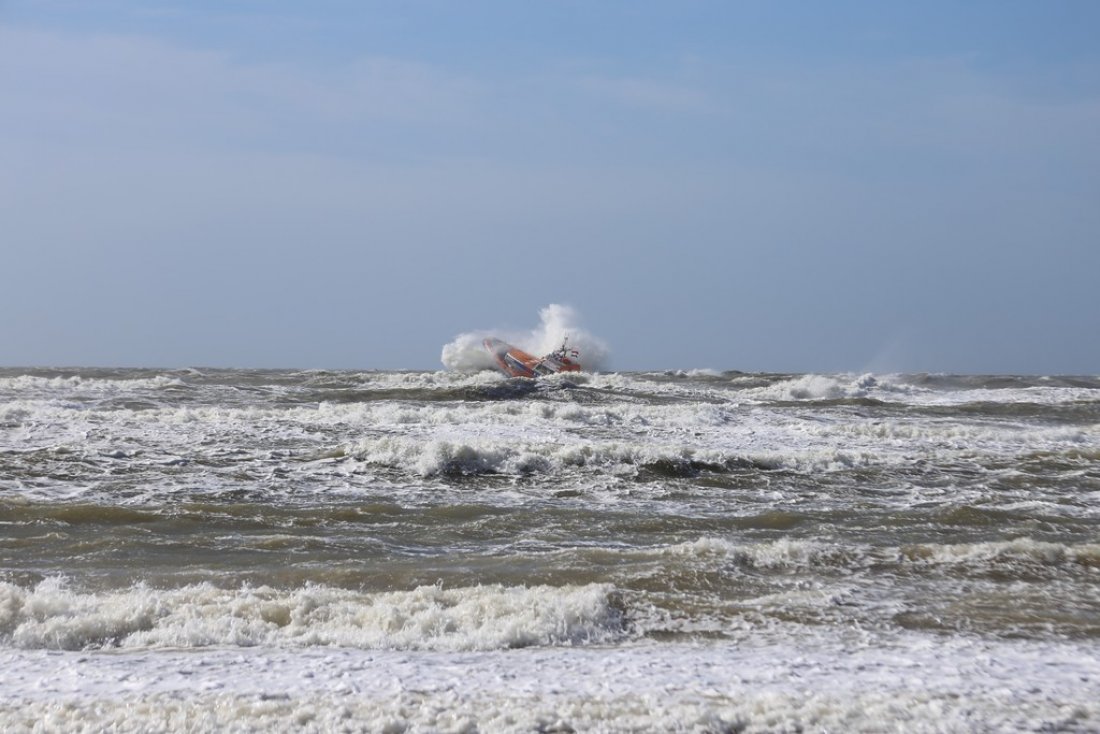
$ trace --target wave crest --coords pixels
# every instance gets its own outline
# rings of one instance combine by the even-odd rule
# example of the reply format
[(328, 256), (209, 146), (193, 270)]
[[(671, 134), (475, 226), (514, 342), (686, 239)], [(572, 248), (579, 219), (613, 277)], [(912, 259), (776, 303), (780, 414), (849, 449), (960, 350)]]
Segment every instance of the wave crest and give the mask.
[(580, 644), (613, 641), (623, 634), (623, 608), (610, 585), (508, 587), (493, 585), (447, 589), (437, 586), (424, 586), (408, 591), (368, 593), (315, 585), (289, 590), (257, 587), (223, 590), (206, 583), (165, 590), (139, 584), (124, 590), (86, 593), (71, 590), (63, 579), (49, 578), (29, 590), (8, 582), (0, 583), (0, 637), (13, 647), (34, 649), (137, 648), (228, 646), (333, 646), (368, 649), (465, 651)]

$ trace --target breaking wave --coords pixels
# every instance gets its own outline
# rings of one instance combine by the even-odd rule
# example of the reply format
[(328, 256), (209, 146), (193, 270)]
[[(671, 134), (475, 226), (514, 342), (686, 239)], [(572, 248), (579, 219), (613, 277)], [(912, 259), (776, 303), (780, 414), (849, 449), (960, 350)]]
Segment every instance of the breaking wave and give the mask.
[(482, 345), (482, 339), (493, 336), (503, 339), (532, 354), (541, 356), (558, 348), (567, 339), (570, 347), (575, 348), (580, 352), (579, 361), (585, 371), (593, 372), (605, 369), (610, 352), (605, 342), (580, 327), (579, 313), (567, 305), (551, 304), (540, 310), (540, 324), (528, 332), (495, 331), (481, 330), (460, 334), (442, 348), (441, 361), (450, 370), (468, 372), (495, 368), (495, 363)]
[(0, 583), (0, 639), (13, 647), (29, 649), (143, 648), (229, 646), (266, 646), (283, 647), (328, 646), (367, 649), (463, 651), (580, 644), (613, 641), (623, 635), (622, 608), (609, 585), (509, 587), (494, 585), (447, 589), (437, 586), (423, 586), (410, 591), (364, 593), (314, 584), (288, 591), (264, 586), (226, 590), (204, 583), (164, 591), (140, 584), (124, 590), (83, 593), (69, 588), (63, 579), (49, 578), (29, 589), (7, 582)]
[(995, 568), (1009, 570), (1013, 567), (1032, 569), (1042, 567), (1087, 573), (1100, 568), (1100, 544), (1062, 544), (1023, 538), (1006, 541), (954, 544), (913, 544), (879, 547), (837, 544), (810, 540), (781, 539), (758, 544), (739, 544), (724, 539), (707, 537), (661, 549), (660, 553), (673, 558), (730, 563), (743, 567), (774, 570), (793, 570), (832, 569), (852, 571), (871, 569), (917, 570), (939, 568), (961, 572), (980, 572)]

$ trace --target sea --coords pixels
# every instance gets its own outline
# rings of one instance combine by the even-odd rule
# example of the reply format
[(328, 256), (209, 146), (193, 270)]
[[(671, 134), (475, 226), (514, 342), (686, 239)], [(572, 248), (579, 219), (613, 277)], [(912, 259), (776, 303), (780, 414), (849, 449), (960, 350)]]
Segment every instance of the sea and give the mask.
[(0, 368), (0, 731), (9, 732), (305, 731), (309, 732), (1100, 732), (1100, 377), (909, 374), (765, 374), (700, 370), (570, 374), (529, 381), (485, 371), (156, 370)]

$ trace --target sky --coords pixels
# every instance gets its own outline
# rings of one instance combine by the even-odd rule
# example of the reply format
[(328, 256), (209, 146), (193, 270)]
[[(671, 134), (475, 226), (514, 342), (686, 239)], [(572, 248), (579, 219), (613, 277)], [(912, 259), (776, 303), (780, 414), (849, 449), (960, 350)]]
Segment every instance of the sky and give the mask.
[(531, 330), (548, 304), (565, 304), (609, 349), (606, 369), (1099, 374), (1100, 362), (1100, 2), (856, 2), (579, 0), (501, 1), (0, 0), (0, 365), (441, 369), (440, 349), (462, 332)]

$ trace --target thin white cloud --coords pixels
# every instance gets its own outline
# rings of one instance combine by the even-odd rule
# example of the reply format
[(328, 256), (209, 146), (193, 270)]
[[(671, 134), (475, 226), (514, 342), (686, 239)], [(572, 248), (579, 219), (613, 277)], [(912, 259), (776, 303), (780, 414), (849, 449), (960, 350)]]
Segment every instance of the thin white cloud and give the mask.
[(148, 144), (248, 145), (289, 136), (299, 137), (298, 146), (311, 137), (322, 141), (328, 136), (350, 134), (360, 127), (378, 123), (425, 125), (459, 124), (475, 115), (482, 91), (478, 83), (424, 64), (388, 58), (364, 58), (331, 72), (286, 65), (244, 63), (223, 52), (190, 49), (143, 37), (43, 32), (9, 27), (0, 29), (0, 90), (10, 111), (0, 123), (8, 137), (47, 138), (52, 142), (115, 143), (128, 146)]

